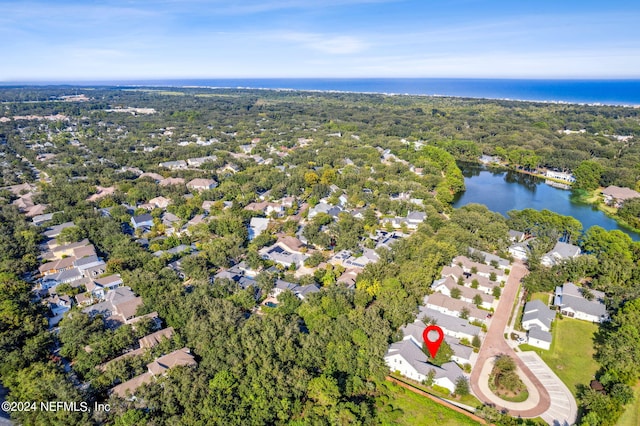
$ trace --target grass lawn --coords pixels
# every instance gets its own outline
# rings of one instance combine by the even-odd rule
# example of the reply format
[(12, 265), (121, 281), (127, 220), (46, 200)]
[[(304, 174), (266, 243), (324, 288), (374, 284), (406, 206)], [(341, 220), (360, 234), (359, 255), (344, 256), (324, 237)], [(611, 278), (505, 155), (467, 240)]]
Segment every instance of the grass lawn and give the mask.
[(640, 425), (640, 381), (634, 388), (635, 394), (635, 398), (633, 402), (627, 406), (625, 411), (616, 424), (619, 426), (636, 426)]
[(598, 365), (594, 359), (593, 336), (599, 327), (595, 324), (568, 318), (554, 320), (552, 332), (553, 338), (550, 350), (548, 351), (525, 345), (519, 346), (522, 351), (532, 350), (536, 352), (565, 384), (575, 397), (578, 385), (588, 385), (598, 369)]
[(421, 425), (455, 426), (460, 425), (480, 425), (478, 423), (464, 415), (449, 409), (427, 398), (407, 390), (401, 387), (385, 381), (384, 386), (386, 387), (389, 398), (388, 404), (393, 407), (393, 411), (383, 409), (380, 415), (383, 419), (381, 423), (385, 425), (404, 425), (408, 426)]
[(531, 294), (531, 301), (535, 300), (539, 300), (543, 302), (544, 304), (548, 306), (549, 304), (549, 293), (543, 292), (539, 292)]
[(456, 398), (452, 397), (450, 393), (446, 392), (440, 392), (437, 390), (426, 386), (410, 379), (394, 374), (389, 374), (393, 377), (399, 380), (407, 383), (425, 392), (438, 397), (463, 404), (472, 407), (478, 407), (484, 404), (474, 396), (470, 394), (465, 396)]

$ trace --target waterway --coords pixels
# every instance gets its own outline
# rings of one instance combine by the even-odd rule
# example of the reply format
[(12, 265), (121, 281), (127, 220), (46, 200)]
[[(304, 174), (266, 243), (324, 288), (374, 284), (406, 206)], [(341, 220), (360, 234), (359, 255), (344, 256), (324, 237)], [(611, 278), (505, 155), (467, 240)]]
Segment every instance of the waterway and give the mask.
[(619, 225), (615, 220), (593, 206), (572, 200), (571, 191), (556, 188), (544, 183), (544, 179), (512, 171), (493, 171), (478, 165), (460, 164), (465, 180), (466, 191), (457, 195), (453, 203), (453, 207), (460, 207), (472, 203), (484, 204), (491, 210), (506, 216), (508, 211), (529, 208), (540, 210), (546, 209), (563, 215), (575, 217), (583, 224), (584, 230), (597, 225), (608, 230), (619, 230), (629, 235), (633, 240), (640, 241), (640, 235)]

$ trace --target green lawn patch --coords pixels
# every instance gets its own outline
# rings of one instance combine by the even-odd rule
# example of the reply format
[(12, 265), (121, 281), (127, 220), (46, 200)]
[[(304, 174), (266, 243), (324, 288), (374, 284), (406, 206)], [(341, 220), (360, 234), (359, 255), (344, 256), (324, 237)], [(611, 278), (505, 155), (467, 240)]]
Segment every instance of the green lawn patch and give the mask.
[(451, 394), (443, 387), (444, 391), (439, 391), (436, 389), (427, 386), (397, 374), (389, 374), (394, 378), (409, 384), (425, 392), (438, 397), (449, 400), (457, 402), (472, 407), (477, 407), (483, 405), (483, 403), (471, 394), (456, 398), (451, 396)]
[(593, 347), (593, 336), (599, 327), (595, 324), (568, 318), (554, 320), (552, 330), (553, 338), (550, 350), (546, 351), (526, 345), (521, 345), (520, 350), (532, 350), (536, 352), (565, 384), (575, 397), (578, 385), (589, 385), (599, 367), (593, 357), (595, 351)]
[(531, 295), (531, 301), (538, 300), (539, 300), (548, 306), (549, 304), (549, 293), (543, 292), (537, 292), (532, 294)]
[(385, 382), (384, 385), (387, 389), (388, 401), (387, 405), (379, 410), (379, 414), (381, 418), (381, 424), (388, 425), (404, 425), (408, 426), (419, 425), (455, 426), (462, 425), (477, 425), (481, 424), (464, 415), (441, 405), (425, 397), (421, 396), (389, 382)]
[(627, 406), (623, 414), (619, 419), (617, 423), (618, 426), (636, 426), (640, 425), (640, 381), (634, 388), (635, 397), (633, 402), (628, 405)]

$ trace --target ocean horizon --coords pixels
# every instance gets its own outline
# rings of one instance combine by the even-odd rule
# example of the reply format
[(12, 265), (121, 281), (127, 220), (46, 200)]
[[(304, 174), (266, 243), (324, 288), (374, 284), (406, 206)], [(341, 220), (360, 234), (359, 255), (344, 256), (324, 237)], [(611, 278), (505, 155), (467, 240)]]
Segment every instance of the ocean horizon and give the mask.
[(0, 82), (0, 86), (41, 86), (46, 85), (79, 86), (152, 87), (183, 87), (261, 89), (386, 94), (393, 95), (413, 95), (543, 102), (636, 106), (640, 106), (640, 80), (636, 79), (617, 80), (611, 79), (493, 79), (453, 78), (256, 78), (230, 79), (219, 78), (215, 79), (168, 79), (146, 80), (139, 79), (119, 80), (17, 82)]

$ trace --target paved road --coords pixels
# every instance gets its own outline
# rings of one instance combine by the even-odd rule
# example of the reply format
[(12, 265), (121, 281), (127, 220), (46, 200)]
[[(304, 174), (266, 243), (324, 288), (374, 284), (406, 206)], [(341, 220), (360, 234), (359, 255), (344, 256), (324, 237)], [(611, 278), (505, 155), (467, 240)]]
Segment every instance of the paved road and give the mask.
[[(537, 417), (543, 414), (550, 408), (551, 402), (549, 394), (541, 382), (507, 343), (504, 338), (504, 334), (517, 294), (519, 282), (528, 272), (523, 263), (517, 262), (512, 265), (511, 272), (500, 299), (499, 304), (493, 317), (478, 356), (478, 359), (471, 375), (470, 381), (473, 392), (481, 401), (494, 406), (498, 409), (508, 411), (510, 415), (528, 418)], [(490, 370), (490, 364), (496, 356), (505, 353), (513, 358), (525, 383), (534, 393), (528, 401), (515, 405), (501, 399), (490, 392), (484, 384)]]
[(577, 416), (577, 404), (571, 392), (567, 387), (538, 355), (536, 352), (518, 352), (520, 358), (540, 380), (549, 393), (551, 398), (551, 404), (549, 409), (540, 416), (549, 424), (567, 426), (574, 424)]

